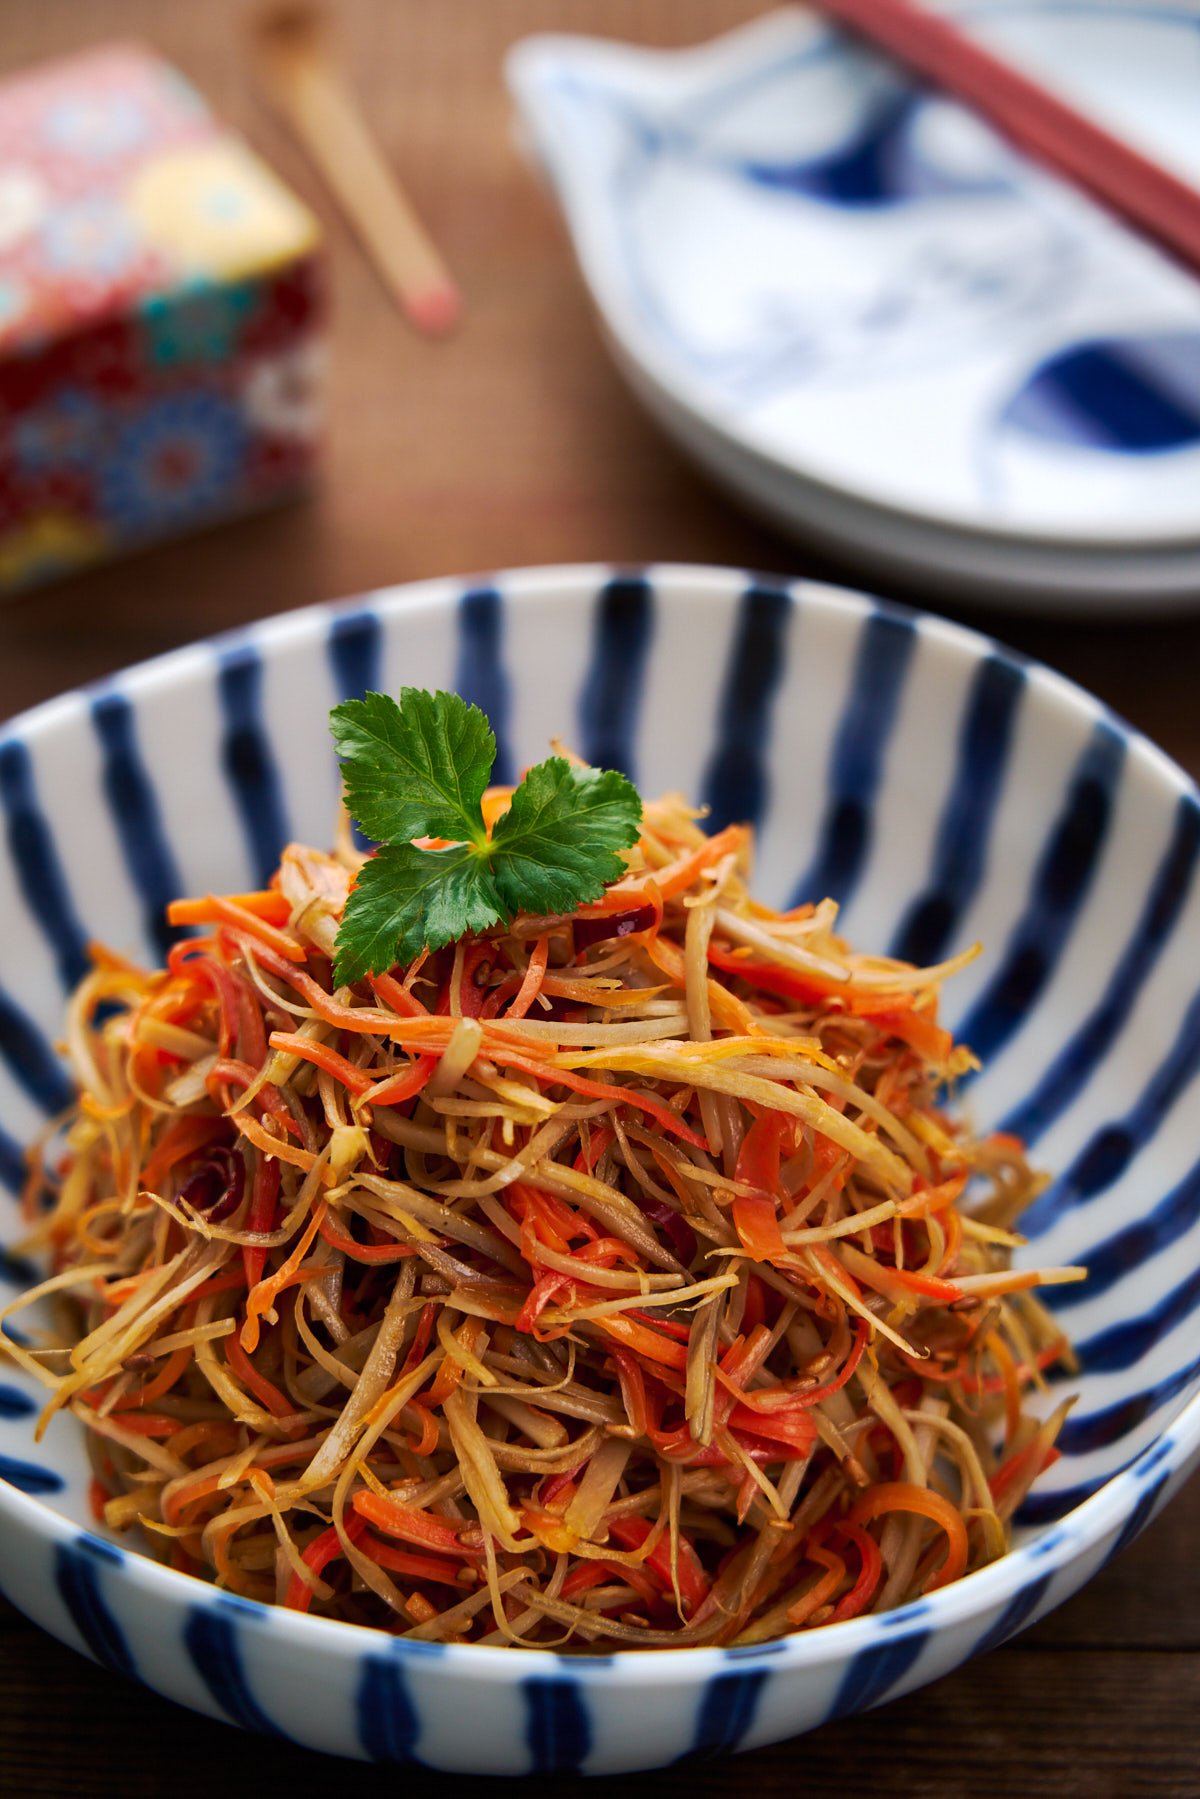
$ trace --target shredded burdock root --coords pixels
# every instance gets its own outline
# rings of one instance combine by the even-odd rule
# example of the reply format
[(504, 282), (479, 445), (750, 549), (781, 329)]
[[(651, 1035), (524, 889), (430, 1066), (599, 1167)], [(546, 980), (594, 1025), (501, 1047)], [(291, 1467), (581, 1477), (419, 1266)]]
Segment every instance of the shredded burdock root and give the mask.
[(50, 1390), (42, 1421), (67, 1408), (87, 1427), (97, 1517), (119, 1531), (139, 1524), (162, 1560), (248, 1597), (425, 1639), (562, 1647), (747, 1644), (902, 1604), (1002, 1555), (1013, 1510), (1050, 1460), (1061, 1415), (1027, 1416), (1022, 1399), (1070, 1350), (1031, 1289), (1082, 1270), (1013, 1271), (1014, 1221), (1041, 1185), (1013, 1138), (974, 1139), (942, 1109), (943, 1093), (974, 1061), (937, 1022), (939, 983), (967, 958), (923, 971), (846, 947), (831, 902), (780, 913), (752, 901), (745, 885), (751, 834), (737, 826), (706, 837), (680, 798), (650, 803), (625, 877), (572, 916), (528, 918), (335, 992), (330, 954), (358, 857), (291, 846), (269, 891), (176, 903), (171, 922), (197, 928), (150, 974), (101, 949), (71, 1004), (65, 1042), (81, 1094), (59, 1165), (30, 1179), (31, 1247), (50, 1251), (55, 1274), (0, 1317), (44, 1297), (70, 1319), (56, 1338), (4, 1339), (7, 1352)]

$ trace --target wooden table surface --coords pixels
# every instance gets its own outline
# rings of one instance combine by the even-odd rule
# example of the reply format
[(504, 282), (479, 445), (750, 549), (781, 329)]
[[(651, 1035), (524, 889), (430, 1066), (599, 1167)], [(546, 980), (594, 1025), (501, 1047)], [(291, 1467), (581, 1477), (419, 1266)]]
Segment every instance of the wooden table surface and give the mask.
[[(423, 576), (542, 562), (692, 560), (853, 580), (856, 572), (757, 526), (701, 480), (634, 406), (603, 352), (556, 215), (513, 149), (499, 63), (506, 45), (532, 29), (576, 29), (666, 45), (699, 40), (762, 10), (746, 0), (344, 0), (336, 9), (343, 50), (370, 113), (466, 290), (467, 321), (451, 343), (423, 343), (406, 330), (287, 136), (257, 101), (245, 52), (246, 8), (231, 0), (0, 0), (0, 56), (4, 69), (113, 37), (143, 36), (173, 58), (317, 209), (329, 226), (335, 297), (330, 443), (323, 481), (311, 499), (39, 592), (0, 609), (0, 716), (186, 640), (308, 602)], [(904, 1702), (755, 1754), (644, 1777), (658, 1794), (969, 1795), (1200, 1795), (1200, 1489), (1193, 1485), (1140, 1541), (1067, 1606), (1018, 1640)], [(270, 1787), (295, 1799), (352, 1779), (357, 1795), (433, 1793), (433, 1777), (337, 1763), (243, 1736), (124, 1683), (64, 1649), (0, 1603), (0, 1794), (231, 1799)], [(942, 606), (1079, 680), (1157, 740), (1194, 775), (1200, 772), (1200, 619), (1138, 620), (1134, 601), (1127, 621), (1102, 623)]]

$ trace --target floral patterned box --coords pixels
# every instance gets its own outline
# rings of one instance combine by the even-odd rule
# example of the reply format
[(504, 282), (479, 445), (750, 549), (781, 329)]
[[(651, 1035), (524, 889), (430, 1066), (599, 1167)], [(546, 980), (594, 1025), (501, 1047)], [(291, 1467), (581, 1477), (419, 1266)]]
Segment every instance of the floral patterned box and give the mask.
[(146, 49), (126, 45), (95, 51), (0, 82), (0, 592), (125, 547), (272, 502), (299, 487), (312, 468), (320, 413), (322, 266), (317, 222), (239, 138), (224, 128), (177, 72)]

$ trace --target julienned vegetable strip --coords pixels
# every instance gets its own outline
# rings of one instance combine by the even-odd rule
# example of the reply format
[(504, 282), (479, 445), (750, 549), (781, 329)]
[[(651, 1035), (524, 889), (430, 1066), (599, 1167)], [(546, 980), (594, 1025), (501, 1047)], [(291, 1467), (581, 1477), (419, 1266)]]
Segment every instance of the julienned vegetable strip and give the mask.
[[(752, 1643), (919, 1597), (993, 1558), (1025, 1490), (1053, 1460), (1058, 1422), (1025, 1415), (1027, 1391), (1070, 1352), (1029, 1285), (1077, 1271), (1011, 1272), (1012, 1225), (1039, 1184), (1013, 1138), (972, 1139), (944, 1108), (945, 1086), (972, 1061), (937, 1021), (939, 977), (855, 952), (837, 937), (830, 904), (777, 915), (747, 895), (748, 831), (732, 825), (710, 839), (676, 800), (650, 804), (619, 881), (574, 910), (541, 909), (339, 986), (331, 966), (335, 937), (363, 863), (292, 845), (265, 891), (177, 902), (171, 918), (204, 932), (175, 947), (163, 972), (144, 973), (103, 950), (72, 1003), (65, 1037), (82, 1090), (65, 1157), (31, 1199), (31, 1241), (55, 1261), (47, 1305), (69, 1300), (58, 1357), (9, 1349), (47, 1388), (46, 1414), (73, 1408), (86, 1427), (100, 1518), (122, 1530), (142, 1519), (151, 1550), (244, 1596), (422, 1638), (587, 1648)], [(499, 833), (513, 792), (481, 796), (478, 831)]]
[(960, 1510), (941, 1494), (930, 1488), (917, 1486), (903, 1481), (883, 1483), (873, 1488), (856, 1501), (848, 1516), (848, 1523), (861, 1525), (892, 1511), (915, 1513), (931, 1520), (946, 1533), (948, 1547), (945, 1559), (927, 1582), (926, 1590), (932, 1590), (958, 1578), (966, 1569), (969, 1551), (966, 1527)]

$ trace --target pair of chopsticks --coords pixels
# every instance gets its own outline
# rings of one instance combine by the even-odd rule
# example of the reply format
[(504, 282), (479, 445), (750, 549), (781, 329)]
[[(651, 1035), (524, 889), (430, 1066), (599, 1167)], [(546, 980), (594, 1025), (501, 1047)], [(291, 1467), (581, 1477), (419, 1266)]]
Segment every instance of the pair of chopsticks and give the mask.
[(357, 232), (387, 288), (411, 323), (425, 334), (439, 335), (453, 328), (461, 313), (461, 296), (438, 251), (383, 156), (331, 54), (319, 15), (307, 3), (279, 4), (260, 15), (253, 30), (259, 71), (269, 98), (298, 137)]
[(812, 0), (815, 8), (880, 47), (928, 81), (960, 99), (1037, 160), (1066, 177), (1195, 270), (1200, 271), (1200, 193), (959, 31), (951, 22), (912, 0)]

